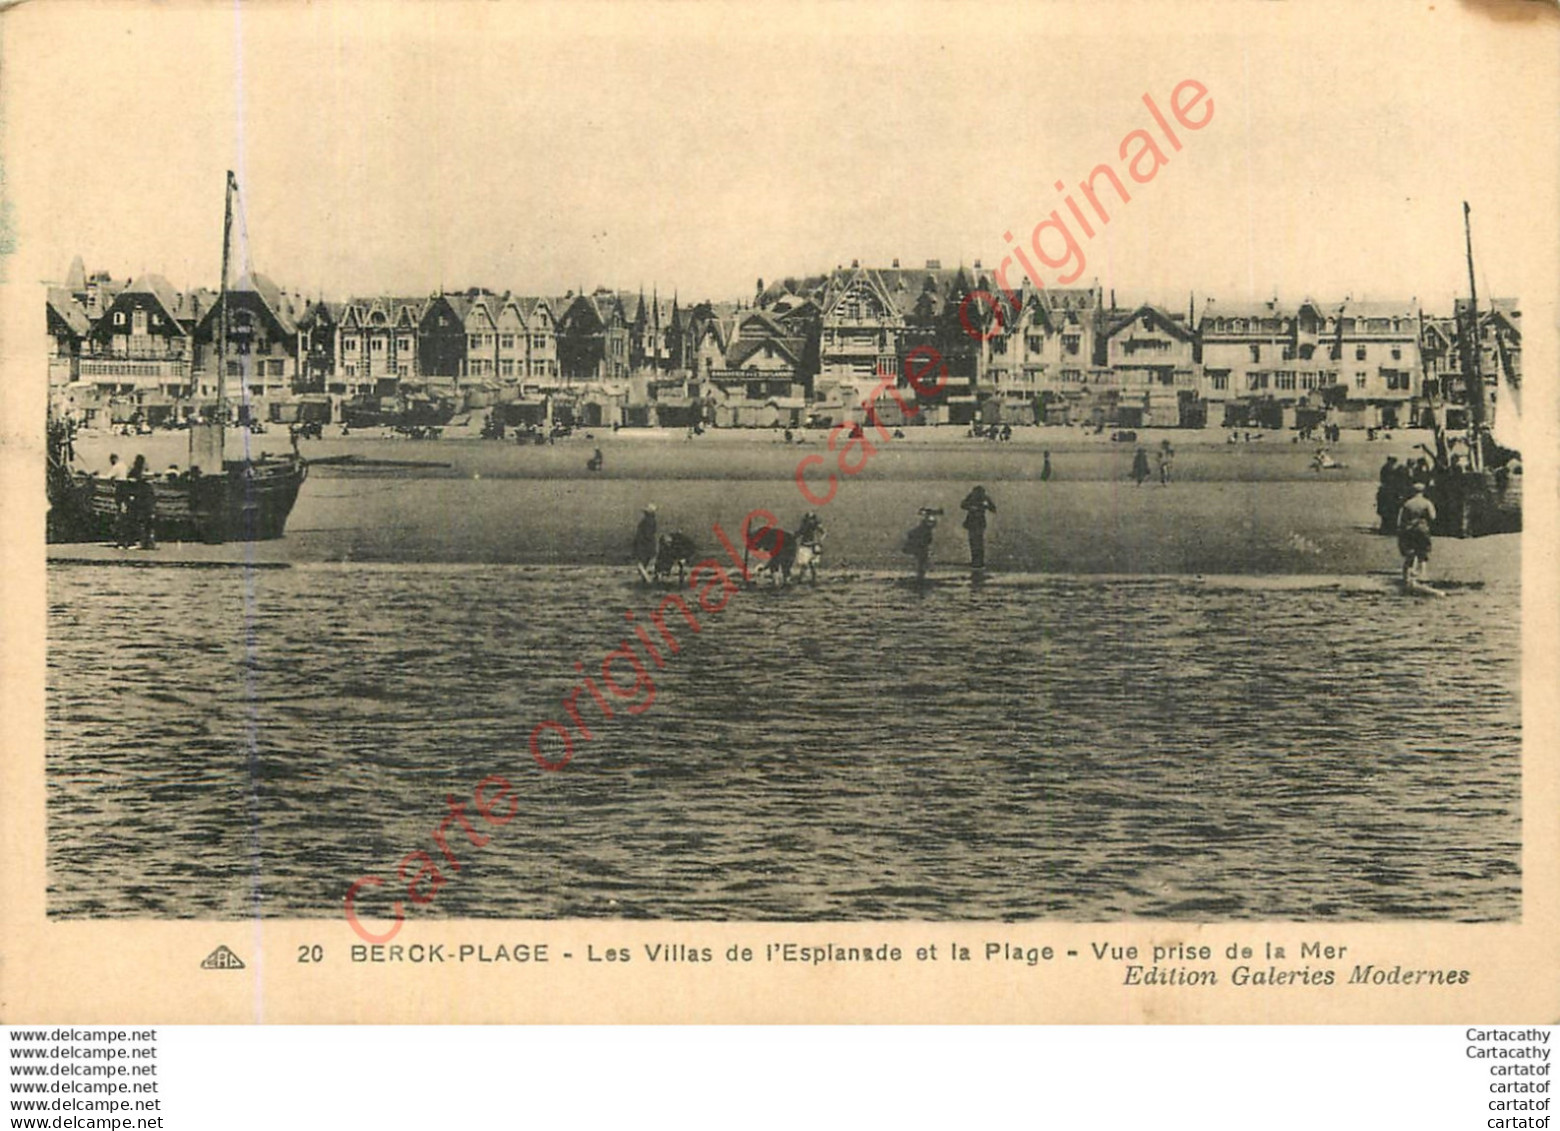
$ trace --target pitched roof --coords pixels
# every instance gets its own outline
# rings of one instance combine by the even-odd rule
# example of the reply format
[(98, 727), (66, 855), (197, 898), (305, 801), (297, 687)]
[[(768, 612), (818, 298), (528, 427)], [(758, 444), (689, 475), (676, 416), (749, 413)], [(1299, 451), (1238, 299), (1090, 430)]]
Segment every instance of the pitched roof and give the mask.
[(121, 294), (146, 294), (155, 298), (162, 307), (165, 314), (170, 320), (177, 321), (177, 312), (179, 305), (179, 296), (165, 278), (156, 274), (143, 274), (125, 287)]
[(798, 362), (798, 356), (783, 339), (773, 338), (739, 340), (732, 343), (725, 355), (726, 366), (730, 368), (737, 368), (761, 350), (773, 349), (782, 354), (794, 367)]
[(1415, 301), (1391, 300), (1357, 300), (1351, 299), (1342, 304), (1342, 314), (1359, 318), (1417, 318), (1420, 309)]
[(90, 329), (90, 320), (85, 309), (75, 298), (68, 288), (49, 287), (46, 304), (68, 327), (77, 337), (84, 336)]
[(277, 285), (266, 276), (257, 272), (243, 275), (233, 289), (237, 292), (248, 292), (257, 294), (286, 332), (296, 333), (296, 312), (293, 308), (293, 302)]
[(1210, 299), (1201, 314), (1201, 322), (1213, 319), (1257, 319), (1293, 317), (1296, 310), (1280, 303), (1275, 299), (1263, 301)]
[(1113, 312), (1108, 320), (1105, 330), (1106, 337), (1112, 337), (1136, 323), (1145, 316), (1149, 316), (1162, 328), (1183, 341), (1191, 341), (1194, 336), (1192, 331), (1181, 318), (1176, 317), (1162, 307), (1145, 303), (1130, 311), (1120, 310)]

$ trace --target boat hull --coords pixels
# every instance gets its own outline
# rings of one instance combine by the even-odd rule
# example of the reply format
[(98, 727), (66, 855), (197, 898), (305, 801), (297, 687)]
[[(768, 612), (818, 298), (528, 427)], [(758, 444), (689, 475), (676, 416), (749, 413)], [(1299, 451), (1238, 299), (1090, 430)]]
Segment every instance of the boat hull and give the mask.
[(1441, 473), (1429, 494), (1437, 509), (1437, 521), (1433, 528), (1435, 533), (1452, 537), (1473, 537), (1522, 531), (1522, 475), (1502, 468), (1477, 472)]
[[(155, 502), (154, 532), (159, 540), (215, 543), (280, 539), (307, 472), (306, 463), (296, 459), (227, 462), (222, 476), (179, 476), (176, 480), (152, 479)], [(110, 540), (118, 536), (121, 519), (115, 482), (76, 471), (58, 480), (51, 494), (48, 540), (54, 543)]]

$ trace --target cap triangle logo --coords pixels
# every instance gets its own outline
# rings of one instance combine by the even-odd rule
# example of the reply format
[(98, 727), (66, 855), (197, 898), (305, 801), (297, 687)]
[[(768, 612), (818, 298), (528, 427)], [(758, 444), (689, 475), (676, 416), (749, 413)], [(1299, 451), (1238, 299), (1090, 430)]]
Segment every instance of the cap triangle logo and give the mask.
[(220, 969), (245, 969), (245, 963), (229, 948), (225, 945), (220, 945), (200, 963), (200, 968), (209, 970)]

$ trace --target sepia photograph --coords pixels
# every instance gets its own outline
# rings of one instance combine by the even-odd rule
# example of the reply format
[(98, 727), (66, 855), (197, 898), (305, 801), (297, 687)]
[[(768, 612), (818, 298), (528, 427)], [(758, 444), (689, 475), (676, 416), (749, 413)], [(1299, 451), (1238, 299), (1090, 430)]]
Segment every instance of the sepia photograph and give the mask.
[[(30, 814), (45, 926), (328, 920), (343, 948), (388, 945), (446, 921), (645, 925), (653, 961), (711, 962), (701, 929), (717, 924), (1018, 927), (1129, 923), (1174, 941), (1217, 925), (1470, 927), (1532, 923), (1534, 874), (1553, 882), (1551, 811), (1533, 856), (1534, 708), (1547, 708), (1554, 639), (1534, 643), (1528, 610), (1553, 606), (1552, 577), (1523, 573), (1525, 539), (1552, 554), (1556, 185), (1552, 113), (1556, 22), (1542, 4), (1113, 3), (1108, 5), (246, 4), (21, 6), (4, 14), (9, 50), (30, 52), (5, 81), (7, 433), (27, 433), (25, 477), (7, 477), (41, 567), (40, 811)], [(822, 931), (820, 962), (870, 960), (881, 936)], [(1147, 969), (1149, 984), (1197, 984), (1168, 950)]]

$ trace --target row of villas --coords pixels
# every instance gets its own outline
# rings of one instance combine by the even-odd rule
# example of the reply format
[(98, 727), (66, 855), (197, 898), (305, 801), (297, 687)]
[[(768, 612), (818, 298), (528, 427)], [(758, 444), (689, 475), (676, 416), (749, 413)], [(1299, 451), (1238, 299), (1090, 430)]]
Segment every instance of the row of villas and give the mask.
[[(942, 389), (923, 403), (918, 420), (933, 423), (1075, 423), (1130, 426), (1301, 427), (1326, 421), (1351, 428), (1418, 424), (1431, 400), (1462, 395), (1464, 305), (1447, 317), (1427, 316), (1414, 301), (1206, 303), (1180, 313), (1155, 304), (1120, 308), (1097, 287), (1004, 290), (980, 267), (864, 268), (857, 263), (820, 275), (757, 286), (751, 301), (694, 304), (605, 289), (553, 297), (476, 289), (427, 297), (367, 296), (334, 303), (285, 291), (261, 275), (246, 276), (230, 289), (226, 375), (216, 373), (222, 300), (212, 291), (176, 292), (158, 275), (120, 283), (101, 273), (88, 277), (78, 258), (65, 285), (48, 290), (51, 383), (57, 403), (78, 413), (120, 419), (185, 415), (215, 401), (220, 378), (228, 401), (273, 419), (290, 419), (298, 404), (393, 403), (424, 396), (472, 408), (508, 405), (511, 420), (565, 417), (596, 425), (771, 425), (860, 419), (860, 404), (887, 373), (903, 388), (908, 364), (923, 368), (931, 350), (941, 359)], [(1496, 300), (1479, 311), (1480, 367), (1493, 392), (1520, 387), (1521, 317), (1512, 300)]]
[[(1155, 303), (1122, 308), (1096, 287), (1038, 289), (1027, 283), (1007, 291), (979, 267), (949, 271), (933, 260), (920, 269), (840, 267), (822, 283), (819, 389), (828, 400), (847, 402), (881, 371), (902, 373), (917, 347), (932, 346), (948, 365), (940, 418), (951, 422), (1080, 423), (1143, 426), (1283, 428), (1330, 422), (1345, 427), (1401, 427), (1420, 423), (1432, 401), (1460, 402), (1464, 396), (1462, 338), (1469, 310), (1459, 301), (1451, 317), (1426, 314), (1415, 300), (1234, 303), (1212, 300), (1176, 312)], [(1521, 315), (1514, 299), (1496, 299), (1479, 310), (1480, 369), (1493, 400), (1521, 385)]]

